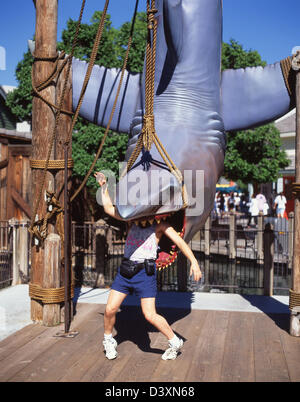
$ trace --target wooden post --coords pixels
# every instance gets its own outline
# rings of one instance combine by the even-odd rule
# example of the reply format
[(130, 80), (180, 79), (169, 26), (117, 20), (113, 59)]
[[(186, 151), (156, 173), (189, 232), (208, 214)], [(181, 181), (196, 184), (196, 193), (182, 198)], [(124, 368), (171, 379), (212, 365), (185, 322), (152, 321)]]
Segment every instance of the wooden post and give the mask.
[(28, 220), (24, 220), (20, 222), (19, 229), (19, 265), (20, 279), (20, 283), (26, 283), (28, 282), (29, 270), (29, 243), (28, 224)]
[(261, 211), (258, 217), (258, 221), (257, 242), (257, 260), (259, 272), (258, 276), (259, 278), (259, 282), (258, 287), (263, 287), (264, 274), (263, 267), (264, 256), (263, 245), (264, 222), (264, 216), (262, 212)]
[[(0, 180), (1, 184), (0, 189), (0, 220), (6, 220), (7, 218), (7, 176), (8, 168), (5, 162), (1, 168), (0, 169)], [(7, 161), (8, 163), (8, 140), (3, 138), (0, 138), (0, 147), (1, 151), (0, 154), (1, 162)]]
[(178, 292), (186, 292), (187, 290), (187, 259), (183, 253), (181, 251), (178, 255), (177, 268)]
[(205, 257), (209, 257), (210, 253), (210, 242), (211, 224), (211, 216), (209, 215), (205, 223), (204, 234), (204, 241), (205, 239), (204, 249)]
[(230, 213), (229, 222), (229, 258), (230, 260), (234, 260), (236, 257), (236, 216), (234, 212), (232, 212)]
[[(35, 52), (35, 57), (55, 57), (57, 53), (56, 45), (57, 35), (57, 14), (58, 0), (35, 0), (36, 11)], [(55, 118), (54, 113), (45, 102), (38, 97), (34, 97), (33, 101), (32, 122), (32, 159), (42, 160), (46, 159), (51, 137), (55, 126)], [(43, 285), (44, 271), (44, 251), (42, 247), (33, 245), (32, 249), (31, 270), (31, 283), (41, 286)], [(39, 84), (49, 77), (53, 69), (54, 61), (43, 61), (36, 59), (33, 68), (33, 76), (35, 85)], [(32, 203), (34, 206), (37, 199), (41, 181), (43, 176), (43, 170), (37, 169), (32, 169)], [(44, 187), (42, 191), (42, 198), (37, 210), (38, 218), (43, 218), (45, 211), (44, 194), (46, 189), (50, 187), (54, 188), (54, 179), (52, 174), (47, 173)], [(43, 304), (33, 299), (31, 301), (31, 320), (41, 322), (43, 319)], [(55, 88), (52, 84), (39, 93), (52, 103), (55, 103)], [(54, 231), (50, 224), (47, 229), (50, 233)], [(50, 158), (54, 160), (54, 150)]]
[[(43, 284), (43, 288), (47, 289), (52, 288), (60, 288), (60, 265), (61, 245), (60, 236), (56, 234), (52, 233), (47, 236), (45, 241), (44, 248), (44, 261)], [(60, 316), (60, 303), (55, 304), (53, 303), (51, 304), (44, 304), (43, 309), (43, 325), (48, 326), (54, 326), (60, 324), (61, 321)]]
[[(293, 268), (292, 291), (298, 295), (298, 300), (300, 297), (300, 192), (299, 188), (300, 184), (300, 52), (299, 50), (295, 56), (294, 56), (292, 64), (293, 68), (296, 72), (296, 140), (296, 148), (295, 152), (296, 156), (295, 164), (296, 168), (296, 175), (295, 180), (298, 186), (298, 188), (295, 199), (295, 208), (294, 212), (295, 216), (294, 227), (294, 237), (293, 260)], [(295, 336), (300, 336), (300, 325), (298, 325), (298, 331), (294, 331), (293, 334)], [(291, 320), (293, 320), (295, 316), (291, 315)], [(300, 307), (299, 305), (294, 307)]]
[(264, 256), (264, 296), (273, 296), (273, 289), (274, 267), (274, 234), (273, 227), (270, 223), (266, 223), (263, 236)]
[(19, 252), (18, 229), (19, 223), (17, 219), (13, 218), (9, 220), (9, 224), (12, 229), (12, 245), (13, 243), (12, 252), (13, 250), (12, 259), (12, 286), (18, 285), (20, 283), (19, 270), (19, 259), (18, 250)]
[[(210, 251), (211, 231), (211, 215), (209, 215), (205, 223), (204, 234), (204, 242), (205, 240), (204, 249), (205, 258), (204, 263), (204, 273), (203, 271), (204, 279), (204, 283), (205, 285), (209, 285), (209, 280), (210, 260)], [(200, 243), (201, 245), (201, 241), (200, 239)]]
[[(54, 145), (54, 159), (64, 160), (64, 145), (71, 128), (72, 123), (72, 119), (70, 115), (61, 113), (59, 121), (59, 124), (57, 128), (57, 132), (56, 141)], [(58, 170), (55, 176), (55, 193), (62, 207), (64, 206), (64, 187), (65, 181), (64, 170)], [(72, 111), (72, 72), (70, 71), (62, 107), (65, 110)], [(60, 104), (60, 102), (67, 74), (67, 67), (65, 67), (58, 78), (56, 86), (56, 105)], [(63, 263), (61, 266), (60, 278), (61, 284), (65, 284), (65, 267)], [(72, 171), (68, 169), (67, 187), (70, 192), (71, 186), (71, 179)], [(67, 148), (69, 157), (70, 159), (72, 155), (72, 144), (71, 140)], [(62, 304), (61, 318), (65, 317), (65, 306)], [(62, 257), (64, 257), (64, 247), (61, 248)], [(69, 242), (71, 245), (71, 229), (69, 234), (70, 234)], [(63, 62), (64, 61), (59, 61), (59, 67)], [(70, 270), (72, 266), (70, 262)]]
[(294, 213), (292, 212), (289, 213), (288, 230), (288, 268), (291, 269), (292, 269), (293, 263), (293, 250), (294, 232)]
[(257, 257), (259, 261), (262, 261), (263, 259), (263, 234), (264, 216), (262, 212), (260, 212), (258, 218), (258, 222), (257, 241)]

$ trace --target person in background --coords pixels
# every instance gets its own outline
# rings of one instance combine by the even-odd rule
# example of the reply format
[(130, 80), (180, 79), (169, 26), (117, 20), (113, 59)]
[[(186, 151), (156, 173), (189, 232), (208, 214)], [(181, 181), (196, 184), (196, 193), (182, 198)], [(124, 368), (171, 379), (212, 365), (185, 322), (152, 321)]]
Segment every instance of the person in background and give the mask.
[(276, 209), (276, 213), (278, 218), (284, 218), (284, 217), (286, 206), (287, 201), (285, 196), (284, 196), (283, 192), (280, 192), (277, 196), (274, 201), (274, 208)]
[(226, 216), (229, 211), (229, 201), (230, 195), (227, 193), (226, 192), (224, 196), (225, 200), (225, 210), (224, 208), (225, 212), (225, 214)]
[(248, 208), (247, 204), (248, 202), (248, 198), (245, 194), (241, 194), (240, 207), (240, 212), (245, 215), (249, 214), (248, 213), (249, 208)]
[(235, 207), (235, 211), (238, 212), (240, 211), (240, 205), (241, 199), (238, 193), (236, 191), (234, 194), (234, 201)]
[(254, 222), (256, 226), (258, 222), (259, 209), (258, 205), (258, 201), (255, 194), (253, 194), (251, 200), (249, 207), (249, 212), (250, 214), (248, 222), (248, 228), (250, 225), (252, 220), (254, 219)]
[(269, 207), (268, 202), (265, 202), (263, 208), (263, 214), (264, 216), (268, 216)]
[(228, 200), (228, 211), (231, 212), (235, 210), (235, 201), (234, 194), (235, 193), (231, 192), (229, 197)]
[(224, 217), (225, 209), (225, 198), (223, 193), (220, 193), (219, 202), (219, 209), (221, 216), (222, 219)]
[(267, 201), (265, 197), (262, 193), (260, 193), (256, 196), (259, 213), (258, 214), (261, 212), (264, 213), (265, 203), (266, 205)]

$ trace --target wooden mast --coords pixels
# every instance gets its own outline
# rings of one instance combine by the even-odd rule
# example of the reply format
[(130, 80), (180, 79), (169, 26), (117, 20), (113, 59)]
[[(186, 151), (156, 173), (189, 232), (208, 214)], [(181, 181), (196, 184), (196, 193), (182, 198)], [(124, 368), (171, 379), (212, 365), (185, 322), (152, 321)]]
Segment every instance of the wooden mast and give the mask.
[[(57, 35), (57, 16), (58, 0), (35, 0), (36, 12), (35, 47), (35, 55), (36, 59), (33, 68), (33, 78), (35, 85), (45, 81), (51, 74), (55, 60), (40, 60), (40, 58), (55, 58), (57, 51), (56, 47)], [(32, 159), (41, 160), (46, 160), (51, 136), (53, 132), (55, 124), (55, 117), (54, 113), (46, 103), (36, 95), (33, 99), (32, 122)], [(43, 285), (44, 265), (44, 249), (33, 244), (32, 248), (31, 267), (31, 283), (41, 286)], [(32, 204), (34, 205), (37, 199), (43, 174), (43, 170), (37, 169), (32, 169)], [(37, 214), (39, 219), (45, 214), (45, 205), (44, 198), (45, 190), (51, 189), (54, 190), (54, 178), (52, 174), (48, 172), (46, 178), (42, 194), (42, 198), (37, 210)], [(43, 321), (43, 304), (33, 298), (31, 301), (31, 319), (34, 321)], [(41, 95), (52, 103), (55, 103), (55, 88), (53, 84), (41, 91)], [(48, 230), (49, 233), (54, 232), (53, 226), (49, 225)], [(54, 159), (54, 151), (53, 151), (50, 159)]]
[(292, 66), (296, 74), (296, 89), (295, 93), (296, 99), (296, 137), (295, 160), (296, 174), (294, 187), (295, 201), (295, 208), (294, 212), (295, 216), (294, 233), (293, 269), (292, 288), (290, 296), (290, 305), (295, 306), (293, 310), (292, 308), (290, 331), (291, 335), (300, 336), (300, 51), (298, 51), (296, 55), (293, 56)]

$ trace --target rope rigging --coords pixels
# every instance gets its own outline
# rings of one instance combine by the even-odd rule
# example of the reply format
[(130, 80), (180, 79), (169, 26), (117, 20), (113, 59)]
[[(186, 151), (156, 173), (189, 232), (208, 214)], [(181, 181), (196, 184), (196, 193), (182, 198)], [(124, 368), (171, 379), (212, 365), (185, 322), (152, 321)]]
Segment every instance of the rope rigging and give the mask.
[[(176, 166), (157, 135), (155, 128), (154, 105), (155, 79), (156, 50), (157, 36), (157, 26), (158, 22), (154, 15), (159, 11), (156, 8), (155, 0), (147, 0), (147, 26), (148, 30), (146, 52), (146, 64), (145, 87), (145, 113), (143, 117), (143, 123), (142, 130), (135, 147), (128, 161), (126, 168), (121, 177), (124, 177), (127, 172), (132, 169), (143, 163), (144, 169), (148, 170), (151, 163), (168, 170), (173, 174), (181, 186), (182, 192), (183, 208), (186, 208), (188, 204), (187, 195), (181, 172)], [(154, 143), (164, 163), (153, 159), (150, 153), (151, 148), (153, 143)], [(138, 157), (142, 151), (142, 156), (141, 161), (134, 165)]]
[[(39, 187), (38, 194), (31, 220), (29, 230), (42, 244), (47, 236), (47, 221), (56, 217), (57, 224), (60, 221), (63, 211), (56, 197), (53, 193), (50, 198), (54, 200), (53, 209), (40, 219), (36, 219), (38, 208), (41, 200), (47, 172), (51, 169), (64, 169), (64, 160), (50, 160), (51, 152), (57, 136), (57, 130), (61, 114), (73, 115), (71, 127), (65, 140), (64, 147), (68, 146), (71, 140), (73, 131), (76, 124), (99, 48), (104, 28), (109, 1), (106, 0), (92, 50), (90, 59), (75, 112), (66, 111), (62, 108), (71, 69), (72, 61), (77, 44), (84, 9), (86, 0), (82, 0), (82, 4), (70, 55), (66, 56), (65, 51), (52, 57), (44, 57), (40, 55), (34, 55), (34, 61), (54, 61), (53, 69), (48, 78), (43, 82), (36, 84), (32, 72), (32, 83), (33, 93), (45, 102), (55, 112), (55, 123), (48, 150), (46, 160), (30, 160), (31, 168), (43, 169), (43, 175)], [(146, 51), (145, 105), (145, 113), (143, 117), (143, 127), (135, 148), (128, 162), (126, 170), (121, 177), (127, 172), (141, 163), (149, 169), (151, 163), (168, 170), (174, 175), (182, 187), (183, 208), (187, 207), (187, 196), (181, 172), (177, 168), (158, 137), (155, 130), (154, 107), (154, 93), (157, 27), (155, 0), (147, 0), (147, 25), (148, 31)], [(96, 163), (99, 158), (110, 129), (111, 123), (115, 112), (125, 73), (132, 41), (139, 0), (136, 0), (135, 8), (130, 31), (127, 48), (124, 59), (116, 95), (105, 132), (94, 159), (86, 175), (79, 187), (71, 197), (70, 203), (76, 198), (85, 185), (94, 168)], [(59, 102), (56, 106), (39, 93), (53, 83), (54, 79), (58, 77), (65, 67), (67, 67), (65, 79)], [(150, 150), (153, 142), (164, 162), (155, 160), (151, 157)], [(142, 155), (141, 161), (134, 165), (141, 151)], [(68, 167), (73, 167), (73, 160), (68, 159)]]

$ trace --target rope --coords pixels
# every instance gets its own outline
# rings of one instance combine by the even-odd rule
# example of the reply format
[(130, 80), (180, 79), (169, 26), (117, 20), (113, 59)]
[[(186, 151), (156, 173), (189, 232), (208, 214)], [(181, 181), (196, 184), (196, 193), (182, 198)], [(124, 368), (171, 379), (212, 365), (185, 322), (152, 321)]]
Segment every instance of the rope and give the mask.
[[(38, 300), (44, 303), (45, 304), (57, 304), (65, 301), (65, 297), (64, 290), (65, 292), (65, 287), (53, 288), (44, 288), (40, 286), (35, 284), (29, 283), (29, 294), (30, 298)], [(74, 286), (72, 283), (71, 288), (71, 293), (70, 298), (72, 299), (74, 296)]]
[(289, 309), (291, 310), (295, 307), (300, 307), (300, 293), (298, 293), (290, 289), (289, 294), (290, 292), (289, 305)]
[(291, 97), (291, 101), (294, 105), (295, 101), (295, 90), (296, 76), (292, 68), (292, 57), (288, 57), (280, 61), (281, 68), (283, 75), (286, 87), (290, 97)]
[(63, 245), (64, 241), (64, 237), (63, 214), (63, 210), (59, 202), (56, 198), (54, 194), (46, 190), (46, 196), (48, 207), (48, 211), (43, 218), (35, 221), (33, 226), (30, 232), (35, 235), (42, 243), (47, 236), (48, 232), (47, 230), (48, 226), (48, 222), (55, 217), (56, 219), (56, 225), (57, 231), (61, 238)]
[[(63, 170), (64, 168), (65, 160), (49, 160), (48, 163), (48, 169), (59, 170)], [(36, 169), (45, 169), (46, 163), (47, 162), (46, 160), (42, 160), (30, 159), (30, 167)], [(74, 160), (70, 158), (69, 160), (68, 158), (68, 168), (73, 168), (74, 166)]]
[(135, 147), (128, 161), (126, 168), (120, 177), (123, 177), (131, 169), (143, 148), (149, 152), (153, 143), (154, 143), (160, 155), (172, 174), (174, 175), (181, 186), (182, 192), (183, 208), (186, 208), (188, 204), (187, 193), (186, 188), (183, 182), (183, 178), (181, 173), (174, 163), (164, 147), (157, 134), (155, 129), (154, 106), (155, 73), (156, 55), (157, 31), (157, 19), (154, 18), (157, 11), (155, 4), (155, 0), (151, 0), (151, 6), (150, 4), (150, 0), (147, 0), (147, 10), (148, 30), (148, 34), (146, 50), (146, 64), (145, 87), (145, 114), (143, 118), (143, 125), (142, 130)]
[(65, 145), (67, 145), (70, 143), (74, 128), (78, 118), (79, 114), (83, 101), (86, 90), (95, 62), (103, 32), (107, 11), (108, 6), (109, 4), (109, 0), (106, 0), (104, 8), (98, 28), (93, 47), (88, 67), (83, 84), (79, 98), (79, 101), (74, 114), (72, 125), (66, 140)]
[[(66, 75), (58, 108), (55, 119), (55, 124), (51, 138), (46, 160), (45, 165), (43, 170), (43, 174), (39, 189), (37, 199), (32, 216), (31, 223), (29, 228), (29, 232), (33, 234), (37, 234), (36, 228), (37, 224), (35, 218), (37, 214), (38, 208), (40, 202), (48, 168), (50, 158), (54, 142), (56, 138), (57, 134), (57, 129), (60, 119), (62, 108), (63, 102), (64, 100), (70, 73), (72, 60), (75, 50), (77, 43), (79, 32), (80, 27), (86, 0), (82, 0), (82, 3), (80, 13), (73, 42), (70, 56), (68, 59)], [(43, 236), (40, 232), (37, 237), (41, 240), (45, 238)], [(45, 57), (42, 58), (46, 59)]]
[[(136, 0), (136, 4), (126, 53), (122, 69), (120, 80), (118, 87), (116, 96), (105, 133), (93, 162), (89, 170), (80, 186), (73, 195), (70, 200), (71, 203), (75, 199), (86, 183), (99, 157), (108, 134), (113, 117), (116, 108), (117, 102), (122, 85), (131, 46), (133, 33), (137, 11), (139, 0)], [(66, 146), (70, 143), (75, 124), (78, 118), (80, 109), (81, 108), (85, 92), (90, 78), (97, 54), (103, 31), (106, 17), (109, 0), (106, 1), (93, 47), (89, 65), (84, 81), (76, 110), (72, 122), (72, 126), (67, 137), (65, 144)], [(36, 214), (41, 197), (42, 190), (45, 180), (46, 173), (49, 167), (51, 150), (56, 136), (56, 130), (58, 123), (58, 119), (56, 119), (57, 124), (52, 137), (47, 159), (46, 161), (38, 162), (38, 166), (44, 165), (44, 174), (38, 198), (38, 202), (36, 204), (35, 212), (33, 213), (32, 222), (29, 231), (34, 234), (42, 241), (45, 237), (46, 232), (44, 229), (41, 234), (36, 228), (40, 225), (41, 220), (33, 221)], [(82, 16), (85, 0), (83, 0), (82, 6), (73, 44), (71, 54), (69, 58), (70, 61), (69, 66), (70, 67), (77, 41), (78, 34)], [(65, 89), (67, 82), (67, 78), (66, 79), (62, 95), (61, 101), (64, 99)], [(60, 115), (62, 102), (60, 102), (59, 112), (58, 115)], [(43, 227), (47, 219), (47, 214), (43, 221)], [(69, 74), (69, 69), (66, 76), (66, 78)], [(58, 162), (58, 166), (60, 166), (60, 162)]]
[(300, 201), (300, 183), (293, 183), (292, 186), (292, 194), (296, 197), (294, 198), (298, 198)]
[[(44, 97), (40, 92), (49, 86), (53, 84), (53, 80), (58, 77), (64, 68), (69, 61), (70, 57), (71, 56), (65, 57), (65, 52), (61, 52), (61, 54), (55, 56), (55, 63), (52, 71), (47, 79), (43, 82), (39, 84), (34, 84), (33, 68), (31, 72), (32, 86), (33, 93), (42, 100), (50, 107), (57, 111), (59, 110), (59, 106), (51, 102)], [(36, 57), (34, 54), (34, 61), (53, 61), (53, 57)], [(62, 109), (61, 108), (60, 112), (72, 116), (73, 112)], [(58, 69), (58, 65), (60, 60), (64, 61)]]
[[(70, 199), (70, 203), (76, 198), (86, 183), (95, 166), (96, 163), (101, 153), (105, 142), (108, 135), (112, 120), (116, 109), (117, 103), (121, 89), (128, 61), (130, 51), (132, 43), (134, 29), (139, 0), (136, 0), (136, 3), (133, 17), (131, 27), (127, 48), (122, 67), (120, 79), (117, 90), (116, 95), (110, 115), (108, 123), (106, 127), (104, 135), (97, 152), (93, 161), (85, 177), (79, 187), (75, 192)], [(72, 133), (70, 130), (69, 138)], [(67, 142), (70, 140), (68, 138)]]

